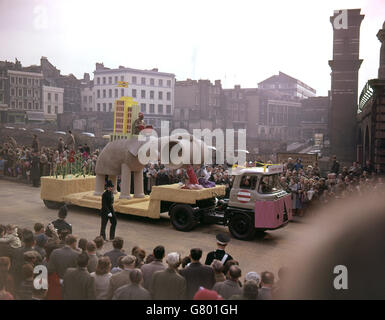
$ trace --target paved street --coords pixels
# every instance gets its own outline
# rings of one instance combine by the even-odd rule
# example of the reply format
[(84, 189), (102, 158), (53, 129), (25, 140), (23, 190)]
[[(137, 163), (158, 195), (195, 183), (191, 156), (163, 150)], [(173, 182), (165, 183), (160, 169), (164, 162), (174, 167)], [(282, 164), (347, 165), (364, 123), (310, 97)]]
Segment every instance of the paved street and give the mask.
[[(145, 249), (146, 253), (150, 253), (155, 245), (161, 244), (165, 246), (167, 252), (176, 251), (180, 252), (183, 256), (188, 255), (190, 247), (202, 247), (204, 258), (210, 250), (215, 249), (215, 235), (219, 232), (229, 232), (227, 227), (212, 225), (199, 226), (192, 231), (187, 233), (176, 231), (172, 226), (166, 214), (159, 220), (153, 220), (145, 218), (125, 215), (118, 215), (117, 236), (123, 237), (125, 241), (124, 249), (130, 253), (133, 246), (137, 245)], [(306, 222), (302, 221), (293, 222), (283, 229), (270, 232), (264, 240), (260, 238), (248, 242), (232, 239), (228, 247), (228, 252), (239, 261), (244, 276), (249, 271), (261, 272), (268, 269), (275, 273), (295, 251), (299, 242), (297, 238), (306, 230)], [(0, 178), (0, 220), (1, 224), (13, 223), (21, 227), (27, 227), (32, 229), (35, 222), (41, 222), (45, 224), (57, 218), (57, 211), (46, 208), (40, 198), (40, 189), (24, 184), (6, 181)], [(97, 210), (85, 208), (70, 206), (67, 221), (72, 224), (74, 234), (88, 239), (92, 239), (99, 234), (100, 220)], [(106, 249), (111, 248), (111, 243), (107, 243)]]

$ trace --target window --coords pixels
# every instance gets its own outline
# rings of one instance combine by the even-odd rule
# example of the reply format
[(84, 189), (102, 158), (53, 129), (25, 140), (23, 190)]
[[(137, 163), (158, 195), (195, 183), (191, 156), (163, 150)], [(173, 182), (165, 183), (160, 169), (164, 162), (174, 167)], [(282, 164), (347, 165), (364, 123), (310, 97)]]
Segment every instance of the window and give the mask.
[(100, 85), (100, 77), (97, 77), (97, 84)]
[(141, 105), (141, 112), (145, 113), (146, 111), (146, 105), (147, 104), (143, 103)]
[(123, 74), (120, 78), (120, 81), (124, 81), (124, 76)]
[(121, 91), (121, 97), (124, 96), (124, 88), (122, 88)]
[[(58, 101), (58, 95), (59, 94), (55, 93), (55, 101)], [(90, 102), (91, 102), (91, 101), (90, 100)]]
[(30, 89), (28, 89), (28, 96), (31, 96), (32, 94), (32, 90)]
[(254, 190), (256, 186), (258, 180), (258, 176), (246, 176), (246, 175), (242, 177), (240, 184), (240, 188), (245, 189), (249, 189)]
[(150, 99), (154, 99), (154, 91), (150, 91)]
[(109, 112), (112, 112), (112, 103), (109, 103)]
[(166, 108), (166, 112), (167, 114), (171, 114), (171, 105), (167, 105)]
[(58, 106), (55, 106), (55, 114), (58, 114)]
[(258, 190), (259, 193), (272, 193), (277, 191), (281, 189), (279, 182), (279, 176), (277, 175), (271, 175), (267, 176), (263, 176), (263, 177), (260, 182)]
[(112, 77), (109, 77), (108, 79), (108, 83), (111, 84), (112, 84)]
[(98, 88), (97, 93), (97, 98), (100, 98), (100, 90)]
[(158, 80), (158, 85), (161, 86), (163, 86), (163, 80), (161, 79)]
[(103, 103), (103, 112), (106, 112), (106, 103)]
[(133, 76), (132, 79), (132, 83), (135, 84), (136, 84), (137, 79), (136, 76)]
[(89, 96), (89, 103), (92, 103), (92, 96)]
[(158, 94), (158, 99), (161, 100), (163, 99), (163, 92), (159, 91)]
[(167, 100), (170, 101), (171, 99), (171, 92), (167, 92)]
[(48, 93), (48, 101), (51, 101), (51, 93)]
[(23, 84), (26, 85), (27, 85), (27, 78), (23, 78)]
[(15, 82), (15, 78), (13, 77), (11, 77), (11, 83), (14, 84)]
[(86, 103), (87, 103), (87, 97), (85, 95), (83, 98), (83, 102)]
[(48, 113), (51, 114), (51, 105), (48, 105)]
[(31, 110), (32, 108), (32, 104), (30, 101), (28, 104), (28, 109)]
[(32, 82), (32, 80), (30, 79), (28, 79), (28, 85), (31, 86)]
[(19, 88), (19, 96), (22, 96), (22, 90), (23, 89)]
[(21, 109), (22, 109), (22, 101), (19, 101), (18, 104), (18, 108)]
[(15, 89), (12, 88), (11, 91), (11, 96), (14, 96), (15, 94)]
[(146, 91), (145, 90), (141, 90), (141, 98), (146, 98)]
[(160, 104), (158, 106), (158, 112), (159, 114), (163, 114), (163, 106), (164, 105)]
[(106, 77), (103, 77), (103, 84), (106, 84)]
[(154, 113), (155, 112), (154, 107), (155, 105), (154, 104), (150, 104), (150, 113)]
[(103, 98), (106, 98), (106, 91), (107, 90), (103, 89)]
[(170, 87), (171, 87), (171, 80), (167, 80), (167, 86)]
[(118, 89), (115, 89), (115, 98), (118, 98)]
[(19, 84), (22, 84), (22, 78), (18, 78), (19, 82)]
[(136, 89), (132, 89), (132, 97), (136, 97)]
[(97, 111), (100, 112), (100, 103), (97, 103)]
[(150, 80), (150, 85), (154, 86), (155, 81), (154, 80), (152, 77)]
[(112, 89), (109, 89), (109, 98), (112, 98)]

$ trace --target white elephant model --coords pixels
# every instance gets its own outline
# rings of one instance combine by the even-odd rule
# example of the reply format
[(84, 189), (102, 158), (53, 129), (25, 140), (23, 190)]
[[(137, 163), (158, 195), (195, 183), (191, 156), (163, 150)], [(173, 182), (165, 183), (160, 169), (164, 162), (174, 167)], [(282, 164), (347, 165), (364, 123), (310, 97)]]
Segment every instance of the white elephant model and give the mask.
[(148, 163), (142, 163), (139, 159), (140, 148), (142, 147), (152, 139), (152, 146), (156, 146), (155, 150), (150, 150), (155, 154), (156, 160), (160, 158), (161, 152), (169, 155), (171, 150), (175, 145), (179, 145), (179, 154), (186, 151), (187, 157), (183, 157), (183, 162), (179, 159), (178, 163), (173, 162), (172, 157), (169, 157), (169, 162), (164, 165), (174, 169), (179, 168), (187, 164), (199, 164), (203, 163), (204, 156), (207, 155), (208, 146), (202, 141), (190, 135), (185, 134), (158, 138), (148, 137), (142, 141), (139, 137), (134, 135), (129, 139), (122, 139), (109, 142), (100, 154), (97, 160), (95, 171), (96, 175), (95, 195), (102, 195), (104, 191), (105, 179), (105, 175), (109, 175), (109, 180), (113, 181), (116, 192), (116, 179), (119, 174), (121, 176), (120, 195), (120, 199), (130, 199), (131, 179), (131, 173), (134, 172), (134, 198), (144, 198), (143, 183), (143, 168)]

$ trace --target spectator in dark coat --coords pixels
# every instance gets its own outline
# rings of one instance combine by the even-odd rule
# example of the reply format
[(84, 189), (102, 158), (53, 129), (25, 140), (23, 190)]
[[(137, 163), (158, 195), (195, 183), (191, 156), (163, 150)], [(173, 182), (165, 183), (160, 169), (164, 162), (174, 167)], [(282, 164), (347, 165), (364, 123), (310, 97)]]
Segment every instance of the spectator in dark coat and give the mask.
[(221, 295), (224, 299), (228, 299), (232, 296), (234, 295), (238, 295), (242, 294), (242, 290), (239, 284), (239, 279), (241, 276), (241, 270), (238, 265), (234, 265), (230, 267), (229, 272), (229, 278), (231, 279), (228, 279), (222, 282), (218, 282), (214, 285), (213, 290), (217, 291), (219, 295)]
[(59, 209), (58, 215), (58, 219), (52, 222), (59, 235), (63, 229), (69, 230), (69, 233), (72, 233), (72, 225), (66, 222), (65, 220), (67, 216), (68, 212), (67, 206), (65, 205)]
[(86, 250), (89, 257), (89, 261), (87, 267), (87, 271), (88, 269), (89, 273), (95, 272), (97, 267), (98, 262), (98, 258), (96, 254), (96, 245), (94, 241), (89, 241), (86, 246)]
[(63, 298), (66, 300), (95, 300), (96, 298), (94, 278), (91, 276), (87, 270), (88, 260), (88, 255), (85, 253), (80, 253), (77, 258), (77, 268), (69, 268), (66, 272), (64, 276), (63, 283)]
[(168, 265), (168, 268), (164, 270), (155, 272), (152, 277), (150, 291), (154, 300), (181, 300), (185, 299), (186, 287), (186, 282), (185, 278), (181, 276), (178, 272), (178, 268), (180, 264), (180, 257), (178, 253), (174, 252), (168, 254), (166, 261)]
[(166, 268), (162, 261), (165, 255), (165, 249), (163, 246), (159, 245), (160, 246), (155, 247), (153, 251), (153, 254), (155, 258), (155, 260), (148, 264), (146, 264), (142, 265), (141, 269), (143, 276), (143, 287), (149, 290), (150, 288), (153, 274), (157, 271), (162, 271)]
[[(76, 244), (77, 240), (75, 236), (71, 235), (67, 235), (65, 242), (65, 246), (62, 248), (54, 250), (51, 255), (48, 264), (48, 269), (49, 273), (56, 272), (61, 279), (63, 279), (65, 273), (68, 268), (76, 268), (77, 264), (79, 253), (76, 249)], [(88, 258), (87, 261), (88, 264)]]
[(187, 289), (186, 290), (186, 299), (193, 299), (194, 295), (201, 286), (207, 289), (211, 289), (214, 285), (216, 283), (214, 271), (210, 266), (202, 265), (199, 260), (201, 259), (202, 255), (202, 250), (198, 248), (194, 248), (190, 250), (191, 262), (189, 266), (179, 272), (186, 280)]
[(124, 240), (120, 237), (116, 237), (113, 241), (113, 247), (114, 249), (104, 254), (104, 256), (108, 256), (109, 257), (113, 268), (118, 266), (118, 259), (120, 256), (124, 256), (126, 255), (122, 249), (123, 248)]

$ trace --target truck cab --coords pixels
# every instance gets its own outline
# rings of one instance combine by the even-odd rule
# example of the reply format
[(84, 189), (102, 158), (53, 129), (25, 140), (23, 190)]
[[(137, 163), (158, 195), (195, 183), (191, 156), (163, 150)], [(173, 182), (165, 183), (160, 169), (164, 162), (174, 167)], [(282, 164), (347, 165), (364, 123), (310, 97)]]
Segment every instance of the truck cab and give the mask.
[(256, 232), (261, 231), (278, 229), (286, 225), (292, 218), (292, 214), (291, 195), (280, 187), (279, 176), (283, 169), (283, 165), (267, 165), (262, 167), (246, 168), (233, 170), (234, 182), (230, 194), (225, 213), (225, 217), (228, 222), (229, 229), (233, 236), (239, 239), (246, 240), (253, 238)]

